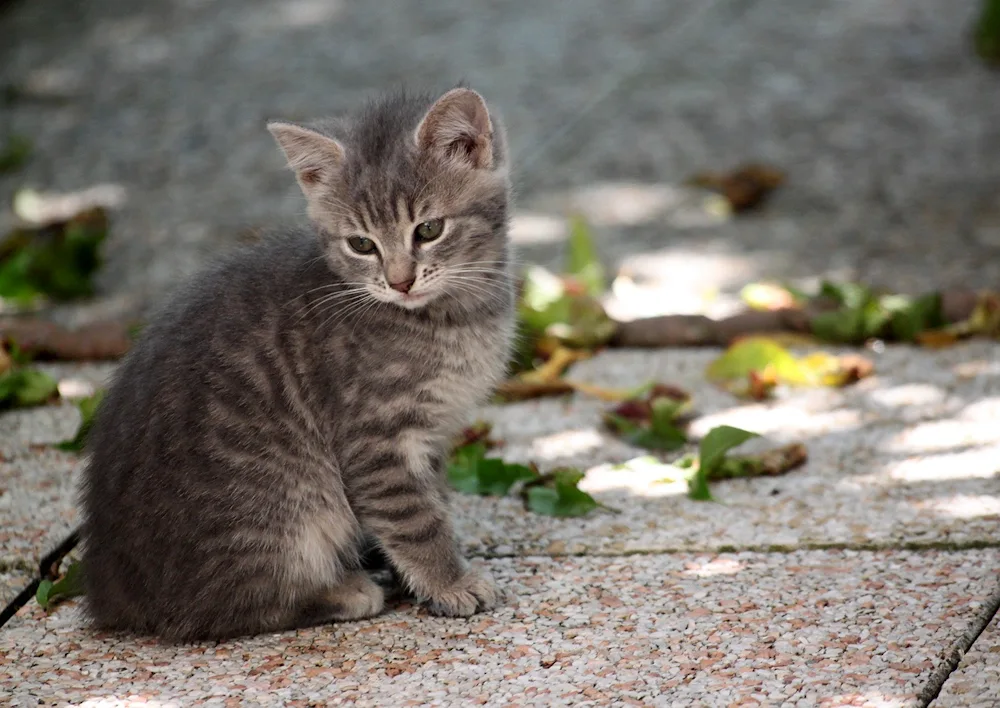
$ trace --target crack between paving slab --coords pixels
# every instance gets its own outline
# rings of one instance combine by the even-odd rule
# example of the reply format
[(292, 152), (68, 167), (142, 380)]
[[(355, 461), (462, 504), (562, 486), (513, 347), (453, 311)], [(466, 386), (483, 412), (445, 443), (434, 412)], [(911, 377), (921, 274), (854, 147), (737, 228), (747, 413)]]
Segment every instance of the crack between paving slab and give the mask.
[(29, 585), (22, 590), (9, 604), (0, 611), (0, 629), (16, 615), (19, 610), (34, 596), (41, 582), (46, 579), (54, 581), (59, 574), (59, 567), (64, 559), (78, 544), (80, 540), (80, 532), (79, 527), (65, 537), (56, 547), (42, 558), (37, 567), (37, 574)]
[(888, 543), (804, 543), (796, 545), (776, 544), (766, 544), (739, 546), (729, 545), (708, 548), (688, 547), (673, 547), (654, 549), (639, 549), (616, 551), (591, 551), (587, 550), (558, 552), (535, 551), (503, 553), (490, 552), (469, 554), (473, 557), (487, 560), (526, 557), (604, 557), (609, 558), (635, 556), (736, 553), (786, 554), (802, 551), (896, 551), (919, 552), (947, 551), (954, 552), (1000, 548), (1000, 540), (973, 539), (966, 541), (943, 541)]
[(947, 681), (958, 668), (961, 661), (989, 625), (1000, 610), (1000, 588), (987, 603), (985, 610), (977, 619), (972, 629), (957, 646), (953, 647), (947, 655), (943, 657), (944, 661), (932, 673), (925, 687), (918, 697), (920, 708), (928, 708), (938, 697)]

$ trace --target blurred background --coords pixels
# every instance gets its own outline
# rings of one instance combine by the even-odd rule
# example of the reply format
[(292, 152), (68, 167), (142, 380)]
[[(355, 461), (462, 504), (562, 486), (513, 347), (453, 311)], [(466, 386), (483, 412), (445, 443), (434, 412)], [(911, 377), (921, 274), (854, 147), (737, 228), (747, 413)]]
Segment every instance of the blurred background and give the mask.
[[(405, 0), (397, 2), (342, 0), (3, 0), (0, 4), (0, 132), (9, 160), (0, 176), (4, 232), (26, 215), (12, 206), (20, 190), (84, 194), (84, 199), (113, 206), (95, 307), (102, 313), (143, 311), (211, 255), (253, 238), (261, 229), (303, 220), (303, 201), (264, 125), (267, 118), (307, 119), (354, 108), (375, 92), (401, 84), (441, 92), (464, 79), (503, 114), (514, 153), (519, 205), (513, 233), (523, 262), (551, 264), (560, 260), (568, 214), (583, 214), (608, 265), (628, 276), (618, 282), (609, 307), (617, 317), (724, 309), (744, 284), (763, 279), (851, 279), (911, 293), (958, 286), (996, 286), (1000, 277), (1000, 74), (977, 52), (973, 36), (985, 3), (930, 0), (600, 0)], [(706, 171), (722, 174), (750, 162), (782, 175), (781, 185), (756, 208), (741, 212), (691, 181)]]

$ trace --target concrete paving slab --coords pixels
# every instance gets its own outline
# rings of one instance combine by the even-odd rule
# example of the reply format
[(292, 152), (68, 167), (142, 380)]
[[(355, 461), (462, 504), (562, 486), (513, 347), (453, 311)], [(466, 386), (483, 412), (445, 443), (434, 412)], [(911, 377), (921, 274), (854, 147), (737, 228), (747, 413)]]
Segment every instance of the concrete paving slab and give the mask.
[[(783, 548), (837, 545), (876, 547), (913, 544), (952, 547), (995, 545), (1000, 521), (1000, 434), (995, 422), (1000, 413), (1000, 346), (989, 342), (974, 342), (935, 353), (893, 346), (877, 357), (877, 376), (847, 389), (794, 390), (773, 402), (746, 404), (713, 387), (704, 378), (704, 367), (718, 352), (714, 350), (609, 351), (576, 366), (570, 375), (581, 380), (614, 387), (632, 387), (652, 378), (680, 385), (693, 393), (700, 414), (691, 427), (696, 436), (719, 424), (733, 424), (767, 436), (757, 447), (795, 441), (805, 442), (811, 461), (785, 477), (734, 481), (718, 484), (715, 492), (724, 506), (689, 501), (683, 485), (658, 483), (669, 471), (623, 471), (612, 466), (644, 454), (600, 429), (600, 413), (607, 405), (589, 398), (552, 399), (485, 408), (480, 414), (496, 423), (496, 434), (507, 442), (501, 454), (509, 460), (538, 462), (543, 468), (576, 464), (589, 471), (582, 485), (622, 514), (595, 513), (585, 519), (559, 520), (526, 513), (517, 498), (487, 499), (455, 495), (456, 521), (469, 553), (484, 555)], [(74, 406), (66, 404), (0, 415), (5, 492), (0, 498), (3, 559), (35, 560), (58, 542), (76, 522), (74, 500), (78, 457), (52, 449), (51, 443), (71, 437), (79, 419)], [(48, 366), (48, 370), (83, 389), (103, 382), (112, 366)]]
[(932, 708), (991, 708), (1000, 704), (1000, 614), (997, 614), (962, 659), (956, 671), (950, 675), (937, 699), (931, 703)]
[[(943, 287), (995, 287), (1000, 275), (1000, 176), (991, 146), (1000, 144), (996, 78), (973, 58), (967, 36), (974, 2), (942, 14), (935, 0), (887, 3), (779, 0), (765, 3), (626, 0), (610, 10), (597, 0), (563, 3), (405, 0), (386, 13), (379, 3), (251, 0), (112, 0), (81, 4), (36, 0), (5, 5), (0, 20), (0, 82), (49, 90), (48, 99), (5, 103), (3, 127), (33, 138), (35, 150), (25, 170), (0, 177), (0, 202), (24, 185), (68, 191), (105, 183), (126, 185), (126, 204), (113, 223), (101, 285), (106, 300), (83, 309), (132, 313), (155, 303), (184, 276), (252, 229), (301, 219), (302, 203), (262, 123), (269, 117), (304, 118), (355, 107), (366, 94), (403, 81), (435, 87), (463, 77), (505, 111), (522, 203), (515, 235), (524, 262), (558, 263), (568, 210), (582, 210), (594, 223), (599, 248), (610, 265), (625, 264), (648, 290), (614, 304), (620, 316), (729, 307), (739, 286), (761, 278), (855, 278), (911, 292)], [(515, 500), (455, 499), (467, 551), (488, 556), (842, 545), (942, 547), (950, 553), (804, 553), (766, 556), (494, 559), (490, 564), (530, 598), (479, 623), (447, 623), (414, 613), (308, 634), (251, 640), (234, 648), (167, 649), (136, 641), (83, 638), (71, 607), (44, 618), (29, 610), (0, 639), (25, 704), (37, 688), (51, 700), (79, 702), (104, 690), (190, 704), (215, 692), (219, 703), (336, 699), (383, 706), (403, 693), (417, 703), (455, 703), (470, 696), (501, 705), (516, 693), (537, 704), (690, 703), (710, 696), (720, 704), (917, 705), (996, 583), (996, 549), (956, 550), (996, 543), (1000, 514), (999, 365), (997, 345), (975, 343), (939, 353), (891, 349), (878, 358), (879, 376), (847, 390), (799, 392), (773, 403), (746, 405), (710, 388), (700, 374), (711, 352), (619, 352), (600, 356), (573, 374), (600, 384), (633, 385), (652, 375), (691, 388), (701, 412), (695, 432), (726, 422), (759, 431), (775, 442), (802, 439), (810, 447), (810, 464), (782, 479), (729, 482), (716, 489), (725, 506), (694, 504), (679, 489), (607, 468), (638, 453), (595, 428), (601, 405), (580, 398), (487, 409), (513, 458), (587, 466), (586, 487), (624, 513), (563, 522), (525, 514)], [(73, 490), (80, 461), (46, 447), (76, 430), (72, 405), (0, 415), (0, 566), (11, 583), (74, 524)], [(787, 169), (790, 179), (761, 214), (721, 222), (677, 206), (679, 182), (701, 169), (722, 169), (753, 158)]]
[[(114, 227), (103, 284), (106, 290), (156, 298), (213, 252), (233, 244), (244, 229), (301, 219), (302, 203), (263, 124), (268, 117), (304, 118), (354, 108), (368, 94), (402, 82), (435, 87), (465, 78), (504, 111), (516, 157), (516, 174), (524, 205), (556, 217), (583, 200), (597, 210), (636, 201), (620, 191), (602, 199), (563, 193), (602, 185), (668, 192), (697, 170), (726, 168), (746, 160), (767, 160), (789, 170), (789, 181), (762, 216), (702, 227), (647, 210), (604, 219), (601, 249), (613, 262), (651, 252), (660, 259), (696, 254), (705, 260), (685, 264), (702, 286), (737, 287), (718, 267), (737, 264), (743, 282), (761, 276), (842, 275), (871, 278), (892, 287), (994, 285), (1000, 274), (995, 252), (1000, 232), (999, 175), (990, 147), (1000, 141), (1000, 106), (983, 98), (996, 91), (996, 78), (973, 57), (968, 37), (973, 2), (943, 14), (934, 0), (886, 4), (816, 0), (806, 12), (796, 0), (763, 3), (627, 0), (611, 10), (596, 0), (550, 3), (453, 0), (397, 2), (389, 13), (377, 5), (299, 0), (290, 4), (263, 0), (172, 0), (157, 3), (108, 0), (68, 12), (60, 0), (13, 3), (0, 17), (0, 80), (68, 95), (64, 101), (17, 100), (7, 107), (10, 128), (33, 138), (36, 154), (21, 173), (0, 177), (0, 195), (25, 185), (68, 191), (106, 182), (127, 187), (127, 202)], [(530, 260), (554, 258), (561, 244), (526, 239)], [(669, 282), (670, 268), (656, 277)]]
[[(76, 406), (68, 398), (59, 404), (0, 413), (0, 562), (36, 562), (72, 530), (77, 522), (76, 505), (76, 476), (82, 464), (81, 457), (55, 449), (53, 444), (73, 438), (81, 421)], [(88, 395), (97, 387), (104, 385), (113, 368), (113, 364), (41, 364), (37, 367), (60, 381), (60, 390), (67, 396), (78, 397)]]
[(557, 559), (536, 557), (492, 560), (487, 565), (511, 596), (499, 610), (465, 620), (442, 620), (405, 605), (377, 619), (229, 642), (180, 646), (91, 633), (82, 626), (78, 608), (66, 604), (48, 616), (34, 605), (25, 608), (0, 635), (0, 684), (11, 689), (12, 706), (35, 705), (39, 702), (79, 705), (98, 698), (156, 701), (160, 705), (557, 705), (668, 705), (914, 706), (941, 661), (984, 613), (984, 598), (999, 591), (996, 574), (1000, 550), (943, 553), (810, 551), (781, 554), (682, 555)]
[(705, 382), (703, 371), (717, 351), (610, 351), (574, 367), (571, 377), (611, 387), (631, 387), (651, 378), (680, 385), (692, 392), (701, 415), (691, 426), (696, 436), (719, 424), (731, 424), (761, 433), (768, 439), (757, 446), (804, 441), (811, 456), (806, 466), (784, 477), (726, 482), (716, 486), (723, 507), (688, 501), (683, 485), (660, 485), (664, 470), (639, 473), (615, 469), (612, 465), (644, 453), (601, 431), (599, 416), (605, 405), (593, 399), (546, 400), (489, 409), (487, 417), (497, 423), (497, 435), (505, 439), (504, 458), (548, 465), (578, 465), (590, 471), (581, 486), (624, 513), (616, 516), (596, 515), (581, 521), (563, 521), (523, 516), (517, 503), (458, 499), (460, 507), (476, 506), (464, 531), (485, 534), (478, 552), (603, 552), (814, 545), (995, 544), (1000, 517), (1000, 433), (994, 424), (1000, 409), (999, 349), (995, 343), (982, 342), (935, 353), (892, 346), (876, 359), (877, 376), (844, 390), (799, 390), (771, 403), (743, 404)]
[(31, 583), (35, 576), (35, 569), (24, 564), (24, 567), (16, 568), (10, 568), (0, 571), (0, 606), (5, 606), (10, 602), (26, 587)]

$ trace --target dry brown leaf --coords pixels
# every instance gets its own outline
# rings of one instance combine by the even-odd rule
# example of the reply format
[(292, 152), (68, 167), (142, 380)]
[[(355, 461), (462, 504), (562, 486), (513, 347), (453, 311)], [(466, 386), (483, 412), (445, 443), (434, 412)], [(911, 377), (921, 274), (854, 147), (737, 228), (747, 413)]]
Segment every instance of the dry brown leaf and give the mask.
[(750, 371), (748, 374), (748, 390), (747, 395), (752, 399), (758, 401), (766, 400), (771, 397), (778, 383), (777, 371), (772, 367), (768, 367), (761, 371)]
[(34, 358), (66, 360), (70, 361), (116, 359), (124, 355), (132, 345), (128, 328), (124, 323), (110, 321), (93, 323), (71, 331), (53, 322), (32, 318), (16, 317), (0, 321), (0, 342), (7, 343), (13, 342), (21, 352)]
[(698, 173), (689, 180), (691, 184), (713, 190), (723, 195), (736, 213), (747, 211), (760, 206), (773, 191), (784, 182), (785, 176), (783, 172), (771, 166), (751, 163), (738, 167), (730, 172), (721, 174), (709, 172)]
[(500, 383), (496, 389), (496, 397), (505, 402), (513, 402), (548, 396), (561, 395), (572, 393), (574, 389), (570, 383), (560, 378), (546, 381), (527, 381), (516, 379), (510, 379)]
[(471, 425), (462, 430), (453, 443), (453, 448), (457, 448), (478, 443), (482, 443), (487, 450), (496, 448), (503, 447), (504, 441), (499, 439), (495, 439), (491, 437), (493, 425), (487, 421), (478, 420)]
[(937, 349), (946, 348), (955, 345), (959, 340), (959, 335), (956, 333), (947, 329), (937, 329), (935, 330), (929, 330), (917, 333), (916, 339), (919, 344), (930, 349)]
[(861, 356), (853, 354), (839, 356), (839, 361), (841, 376), (838, 382), (838, 386), (847, 386), (871, 375), (874, 371), (874, 365), (872, 361)]
[(794, 443), (765, 451), (754, 457), (758, 465), (756, 471), (759, 476), (779, 476), (795, 469), (807, 462), (808, 458), (807, 448), (802, 443)]
[(803, 465), (808, 459), (807, 447), (799, 442), (771, 449), (758, 454), (726, 458), (719, 467), (709, 475), (709, 479), (714, 480), (748, 477), (767, 477), (783, 475)]
[(4, 347), (2, 341), (0, 341), (0, 374), (2, 374), (13, 367), (13, 360)]

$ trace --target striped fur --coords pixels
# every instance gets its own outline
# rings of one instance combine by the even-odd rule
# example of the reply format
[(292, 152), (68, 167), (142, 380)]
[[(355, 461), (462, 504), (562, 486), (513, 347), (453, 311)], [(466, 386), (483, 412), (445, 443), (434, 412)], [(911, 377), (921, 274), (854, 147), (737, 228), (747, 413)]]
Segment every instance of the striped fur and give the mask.
[[(460, 617), (493, 606), (499, 598), (491, 579), (468, 568), (458, 553), (449, 517), (442, 467), (451, 438), (504, 373), (512, 334), (514, 290), (506, 231), (510, 193), (502, 129), (475, 93), (437, 101), (397, 93), (375, 101), (355, 118), (305, 128), (271, 125), (307, 198), (314, 229), (274, 234), (260, 244), (233, 254), (196, 277), (155, 317), (116, 375), (91, 434), (81, 494), (88, 612), (97, 626), (181, 640), (230, 637), (375, 615), (383, 608), (382, 590), (359, 570), (358, 552), (366, 542), (379, 546), (410, 590), (436, 613)], [(415, 243), (412, 234), (417, 224), (435, 218), (445, 219), (444, 235), (429, 244)], [(410, 269), (417, 277), (407, 297), (387, 286), (390, 268)], [(377, 255), (352, 252), (346, 239), (357, 234), (378, 243)], [(441, 137), (418, 146), (419, 125), (444, 125)]]

